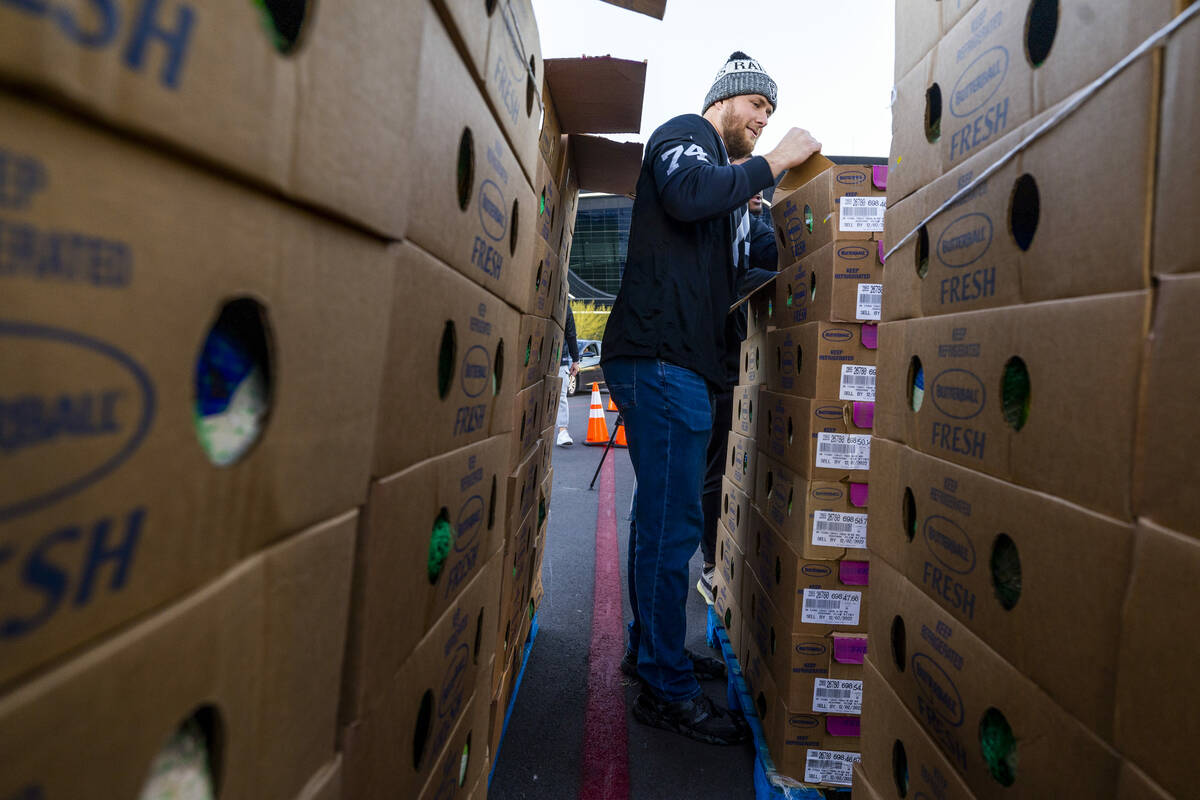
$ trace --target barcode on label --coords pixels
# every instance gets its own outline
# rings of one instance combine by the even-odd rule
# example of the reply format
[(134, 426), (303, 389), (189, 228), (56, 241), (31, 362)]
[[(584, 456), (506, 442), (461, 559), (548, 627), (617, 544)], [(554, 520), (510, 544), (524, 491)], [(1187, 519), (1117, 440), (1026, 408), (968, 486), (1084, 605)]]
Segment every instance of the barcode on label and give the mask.
[(874, 401), (875, 397), (876, 373), (876, 368), (872, 366), (846, 364), (841, 367), (841, 378), (839, 390), (839, 399), (857, 401)]
[(882, 232), (886, 202), (886, 198), (876, 197), (842, 197), (840, 203), (839, 230), (857, 232)]
[(845, 786), (850, 786), (852, 781), (852, 765), (861, 759), (861, 755), (857, 753), (837, 751), (809, 750), (807, 754), (804, 781), (814, 783), (822, 783)]
[(853, 470), (867, 470), (870, 466), (870, 435), (858, 434), (843, 434), (820, 432), (818, 436), (818, 444), (815, 465), (819, 468), (827, 468)]
[(843, 213), (849, 216), (877, 216), (875, 208), (850, 206), (843, 208)]
[(868, 515), (844, 513), (821, 510), (813, 512), (813, 531), (812, 540), (815, 545), (850, 548), (865, 548), (867, 544), (867, 523)]
[(834, 625), (839, 626), (855, 626), (859, 624), (861, 601), (861, 592), (855, 591), (815, 589), (803, 589), (802, 622)]
[(858, 286), (856, 318), (866, 320), (881, 320), (882, 293), (883, 285), (878, 284), (865, 283)]
[(821, 688), (817, 688), (814, 693), (816, 697), (827, 698), (849, 698), (853, 696), (853, 692), (849, 690)]
[(862, 681), (817, 678), (814, 683), (813, 706), (812, 711), (819, 713), (827, 713), (857, 715), (861, 715), (862, 697)]

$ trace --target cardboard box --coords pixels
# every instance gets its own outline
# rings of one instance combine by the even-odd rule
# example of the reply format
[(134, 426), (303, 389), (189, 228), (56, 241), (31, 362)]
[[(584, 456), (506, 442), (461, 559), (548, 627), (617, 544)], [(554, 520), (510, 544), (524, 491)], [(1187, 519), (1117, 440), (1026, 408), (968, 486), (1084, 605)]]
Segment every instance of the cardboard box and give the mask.
[(757, 456), (754, 440), (741, 436), (736, 433), (730, 432), (727, 445), (727, 459), (725, 475), (735, 486), (748, 494), (753, 494)]
[(543, 399), (541, 417), (544, 428), (554, 430), (556, 422), (562, 387), (564, 379), (556, 375), (546, 377), (543, 381), (543, 390), (542, 395)]
[(869, 567), (866, 561), (825, 561), (802, 559), (756, 514), (753, 519), (745, 556), (745, 562), (777, 613), (776, 627), (783, 631), (825, 635), (835, 630), (863, 633), (867, 632), (866, 591), (869, 581)]
[(782, 328), (818, 321), (853, 323), (880, 320), (883, 290), (883, 242), (834, 241), (784, 269), (776, 279), (772, 319), (777, 327)]
[(552, 467), (544, 473), (539, 490), (539, 494), (535, 524), (536, 535), (541, 538), (546, 532), (549, 516), (554, 478), (554, 472)]
[(1159, 152), (1156, 182), (1153, 265), (1155, 274), (1191, 272), (1200, 271), (1200, 232), (1194, 222), (1200, 215), (1200, 205), (1196, 188), (1200, 183), (1200, 165), (1194, 155), (1194, 148), (1186, 132), (1200, 126), (1200, 101), (1193, 90), (1193, 78), (1200, 70), (1200, 23), (1194, 18), (1174, 33), (1167, 43), (1163, 79)]
[(746, 336), (751, 337), (767, 332), (771, 328), (772, 312), (774, 293), (774, 279), (769, 283), (756, 289), (751, 298), (745, 303), (747, 326)]
[[(137, 797), (156, 755), (183, 721), (197, 720), (212, 750), (222, 797), (294, 797), (318, 768), (333, 758), (342, 652), (345, 640), (356, 516), (352, 511), (299, 534), (243, 562), (204, 587), (30, 681), (0, 699), (0, 739), (5, 753), (21, 754), (0, 764), (0, 785), (5, 796), (63, 798)], [(89, 756), (79, 757), (84, 742)]]
[(486, 779), (488, 764), (488, 741), (490, 714), (490, 698), (477, 690), (463, 714), (442, 755), (432, 771), (428, 781), (418, 797), (418, 800), (454, 800), (458, 798), (465, 798), (479, 779)]
[(744, 551), (750, 520), (752, 498), (727, 476), (723, 476), (722, 485), (722, 521), (740, 550)]
[[(1014, 130), (890, 208), (886, 221), (889, 241), (897, 241), (916, 229), (918, 233), (892, 255), (885, 279), (885, 295), (889, 297), (886, 319), (900, 319), (905, 313), (926, 316), (1057, 299), (1147, 288), (1157, 94), (1154, 60), (1143, 58), (966, 196), (918, 229), (922, 222), (962, 188), (1057, 113), (1057, 106)], [(891, 301), (892, 292), (920, 296), (918, 312)], [(1119, 198), (1122, 202), (1105, 207), (1097, 204), (1097, 198)]]
[(1129, 579), (1133, 545), (1133, 527), (1047, 495), (1027, 490), (909, 449), (881, 438), (873, 442), (871, 549), (1042, 688), (1067, 711), (1112, 742), (1111, 712), (1116, 684), (1116, 661), (1123, 590)]
[(555, 448), (555, 429), (553, 425), (553, 418), (551, 418), (551, 425), (542, 432), (539, 448), (539, 469), (543, 475), (549, 473), (552, 468), (554, 450)]
[(543, 473), (541, 471), (544, 451), (535, 447), (508, 477), (507, 483), (506, 504), (507, 522), (506, 529), (510, 534), (518, 529), (520, 523), (528, 515), (531, 510), (535, 510)]
[[(889, 800), (911, 797), (941, 798), (945, 800), (974, 800), (973, 794), (947, 758), (879, 673), (871, 656), (866, 662), (864, 672), (864, 708), (861, 743), (864, 758), (860, 765), (872, 785), (878, 788), (880, 796)], [(856, 774), (855, 793), (859, 789)]]
[(1200, 771), (1189, 744), (1200, 736), (1200, 694), (1195, 679), (1195, 665), (1200, 657), (1200, 641), (1193, 634), (1200, 605), (1195, 589), (1200, 573), (1200, 544), (1195, 540), (1144, 521), (1139, 524), (1136, 535), (1133, 574), (1126, 596), (1119, 657), (1115, 719), (1117, 747), (1165, 789), (1182, 798), (1194, 792)]
[(542, 93), (543, 113), (541, 131), (539, 137), (539, 152), (542, 158), (550, 168), (551, 174), (557, 182), (564, 171), (565, 141), (563, 136), (562, 127), (550, 89), (549, 83), (544, 82)]
[(342, 800), (342, 758), (340, 752), (329, 762), (320, 768), (313, 776), (297, 796), (296, 800)]
[(828, 560), (845, 558), (867, 560), (867, 484), (806, 479), (760, 452), (754, 503), (762, 517), (797, 554), (806, 559)]
[(445, 750), (459, 720), (464, 718), (478, 681), (490, 666), (488, 660), (495, 646), (495, 597), (498, 593), (502, 558), (493, 557), (394, 675), (388, 692), (370, 707), (367, 715), (343, 728), (344, 777), (345, 795), (356, 799), (414, 797), (431, 776), (440, 754)]
[[(419, 643), (503, 545), (507, 515), (505, 484), (510, 444), (508, 436), (500, 435), (421, 463), (402, 472), (374, 482), (363, 514), (357, 548), (355, 584), (342, 707), (343, 721), (359, 720), (376, 699), (390, 691), (391, 679)], [(436, 526), (448, 523), (453, 533), (452, 545), (436, 573), (429, 568)]]
[(883, 201), (868, 201), (868, 198), (885, 198), (888, 167), (867, 165), (837, 165), (823, 157), (809, 159), (803, 166), (789, 171), (778, 183), (771, 211), (778, 241), (780, 271), (835, 240), (869, 240), (879, 238), (883, 228)]
[[(875, 430), (880, 436), (908, 444), (923, 452), (1122, 518), (1131, 518), (1131, 470), (1112, 466), (1132, 464), (1138, 390), (1147, 317), (1147, 292), (1115, 294), (883, 324), (881, 333), (879, 397)], [(924, 391), (912, 392), (919, 366)]]
[[(1000, 0), (976, 4), (908, 74), (896, 81), (888, 199), (890, 205), (941, 176), (1021, 124), (1070, 96), (1128, 54), (1171, 18), (1171, 0), (1157, 0), (1116, 9), (1100, 0), (1063, 0), (1061, 11), (1056, 4), (1031, 4), (1022, 0)], [(1106, 118), (1109, 126), (1120, 122)]]
[[(377, 240), (133, 145), (104, 131), (9, 96), (0, 96), (3, 142), (0, 301), (0, 372), (4, 377), (4, 476), (0, 499), (0, 591), (5, 599), (0, 618), (0, 685), (192, 590), (264, 545), (364, 502), (376, 418), (393, 277), (385, 249)], [(260, 350), (266, 387), (266, 416), (257, 438), (238, 460), (218, 467), (197, 438), (198, 378), (216, 405), (227, 377), (197, 370), (201, 355), (223, 312), (246, 336), (245, 356)]]
[(895, 0), (895, 32), (894, 81), (898, 82), (905, 75), (935, 47), (942, 32), (942, 10), (945, 0)]
[(554, 304), (558, 299), (563, 272), (556, 252), (544, 241), (537, 241), (534, 247), (534, 256), (535, 262), (533, 268), (525, 271), (526, 283), (515, 306), (522, 312), (549, 319), (553, 312)]
[(759, 385), (738, 385), (733, 392), (732, 404), (733, 415), (731, 425), (731, 430), (740, 435), (752, 439), (757, 436), (757, 420), (755, 414), (758, 406), (759, 396)]
[(559, 372), (561, 357), (564, 347), (564, 332), (562, 326), (552, 320), (546, 320), (546, 332), (547, 348), (543, 365), (542, 377), (557, 377)]
[(870, 464), (870, 445), (875, 403), (864, 401), (815, 400), (765, 391), (760, 392), (759, 428), (756, 443), (761, 452), (785, 466), (812, 480), (827, 480), (866, 483)]
[(538, 234), (548, 246), (552, 243), (556, 243), (552, 236), (562, 222), (559, 218), (564, 211), (562, 207), (563, 201), (557, 181), (557, 176), (544, 157), (539, 157), (536, 175), (533, 186), (538, 202), (537, 210), (538, 218), (536, 227)]
[(1118, 800), (1172, 800), (1172, 796), (1151, 780), (1136, 766), (1127, 761), (1122, 764), (1116, 795)]
[(858, 800), (883, 800), (883, 796), (866, 778), (861, 759), (853, 765), (852, 772), (852, 796), (858, 798)]
[[(43, 3), (6, 3), (0, 14), (0, 77), (67, 101), (92, 116), (156, 140), (397, 239), (405, 236), (411, 171), (408, 154), (419, 81), (396, 81), (395, 75), (416, 75), (427, 3), (413, 0), (384, 4), (366, 0), (342, 3), (336, 15), (301, 7), (298, 37), (286, 53), (280, 52), (264, 22), (264, 11), (237, 0), (161, 4), (118, 0), (84, 10), (82, 6), (52, 7)], [(210, 236), (224, 227), (207, 224), (199, 227)]]
[[(1104, 797), (1113, 794), (1121, 757), (1081, 723), (1061, 709), (1042, 690), (882, 560), (873, 561), (870, 627), (881, 646), (873, 649), (869, 660), (936, 742), (977, 798), (1004, 798), (1029, 795), (1042, 796)], [(980, 741), (985, 733), (995, 754), (990, 767)]]
[(732, 652), (737, 653), (743, 640), (743, 618), (738, 599), (739, 595), (731, 585), (728, 574), (718, 570), (714, 576), (713, 588), (714, 598), (712, 607), (729, 638)]
[(520, 636), (523, 625), (527, 618), (531, 587), (532, 551), (536, 536), (536, 513), (531, 511), (511, 532), (503, 553), (503, 565), (499, 588), (499, 613), (497, 621), (497, 636), (495, 644), (496, 663), (493, 668), (492, 683), (493, 690), (497, 687), (504, 670), (512, 664), (516, 653), (520, 650)]
[(373, 476), (388, 476), (429, 458), (511, 429), (513, 407), (523, 379), (520, 367), (519, 315), (497, 298), (412, 244), (403, 243), (392, 246), (397, 278), (394, 290), (394, 308), (388, 342), (374, 459)]
[(1148, 366), (1145, 372), (1138, 431), (1137, 466), (1135, 477), (1137, 514), (1158, 524), (1200, 538), (1200, 493), (1183, 488), (1200, 485), (1200, 466), (1194, 457), (1200, 447), (1200, 426), (1192, 400), (1200, 394), (1200, 381), (1195, 370), (1195, 355), (1200, 347), (1200, 324), (1195, 313), (1200, 297), (1200, 275), (1159, 277), (1155, 297), (1153, 325), (1147, 345)]
[(745, 339), (741, 344), (740, 353), (739, 386), (745, 386), (759, 385), (766, 383), (766, 340), (765, 333)]
[(540, 381), (518, 392), (513, 408), (512, 415), (509, 424), (509, 460), (507, 471), (511, 474), (519, 465), (540, 443), (541, 428), (544, 424), (543, 411), (545, 400), (544, 384)]
[(724, 583), (728, 590), (729, 596), (729, 602), (737, 604), (742, 595), (744, 571), (746, 567), (744, 554), (741, 549), (736, 543), (732, 535), (723, 524), (717, 524), (716, 541), (716, 572), (722, 575)]
[(770, 391), (811, 398), (874, 402), (875, 395), (875, 369), (877, 342), (877, 326), (871, 324), (812, 322), (804, 325), (777, 330), (767, 335), (767, 386)]
[(419, 88), (414, 135), (410, 151), (410, 209), (407, 238), (517, 308), (527, 302), (528, 282), (535, 268), (537, 199), (514, 154), (436, 14), (428, 14), (424, 22), (420, 71), (414, 79)]
[[(547, 334), (548, 320), (534, 315), (522, 315), (518, 338), (518, 346), (516, 366), (519, 372), (519, 388), (526, 388), (534, 385), (546, 375), (549, 367), (551, 341)], [(555, 362), (555, 374), (557, 374), (557, 362)]]

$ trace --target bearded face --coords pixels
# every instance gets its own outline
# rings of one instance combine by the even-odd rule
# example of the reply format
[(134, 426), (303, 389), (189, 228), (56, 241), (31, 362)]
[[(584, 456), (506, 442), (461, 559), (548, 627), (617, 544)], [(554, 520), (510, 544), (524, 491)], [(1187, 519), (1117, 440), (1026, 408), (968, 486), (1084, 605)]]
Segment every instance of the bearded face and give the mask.
[(721, 135), (731, 160), (748, 157), (752, 152), (758, 137), (768, 120), (770, 105), (761, 95), (741, 95), (727, 99), (723, 104), (719, 118)]

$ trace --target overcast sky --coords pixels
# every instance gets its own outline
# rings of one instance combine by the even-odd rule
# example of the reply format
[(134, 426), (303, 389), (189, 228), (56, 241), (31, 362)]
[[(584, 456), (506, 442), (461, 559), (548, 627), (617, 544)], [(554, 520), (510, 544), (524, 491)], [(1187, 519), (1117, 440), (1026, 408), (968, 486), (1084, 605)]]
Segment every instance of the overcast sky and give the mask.
[(779, 106), (755, 149), (759, 155), (770, 150), (791, 126), (807, 128), (822, 143), (825, 154), (887, 157), (891, 133), (890, 100), (893, 78), (894, 0), (668, 0), (663, 21), (594, 0), (533, 0), (543, 58), (609, 55), (648, 62), (641, 134), (611, 138), (644, 141), (657, 126), (680, 113), (698, 113), (715, 75), (732, 52), (740, 49), (760, 62), (779, 87)]

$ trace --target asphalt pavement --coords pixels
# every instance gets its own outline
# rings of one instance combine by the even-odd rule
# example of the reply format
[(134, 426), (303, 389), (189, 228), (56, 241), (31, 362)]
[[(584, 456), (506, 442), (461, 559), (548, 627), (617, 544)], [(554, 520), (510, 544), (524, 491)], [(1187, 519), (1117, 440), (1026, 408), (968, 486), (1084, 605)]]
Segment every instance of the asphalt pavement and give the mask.
[[(496, 762), (488, 797), (494, 800), (563, 800), (580, 796), (580, 768), (588, 753), (584, 734), (593, 597), (598, 490), (587, 489), (604, 449), (584, 446), (590, 398), (584, 393), (570, 399), (570, 432), (576, 443), (570, 447), (556, 447), (553, 460), (554, 478), (543, 564), (544, 599), (539, 610), (539, 628)], [(630, 800), (753, 799), (753, 746), (712, 746), (638, 723), (629, 712), (638, 690), (633, 681), (626, 680), (625, 712), (628, 738)], [(613, 450), (608, 457), (615, 459), (615, 496), (622, 588), (625, 584), (629, 509), (634, 481), (627, 450)], [(688, 648), (714, 655), (705, 642), (706, 604), (693, 587), (688, 600)], [(713, 699), (725, 706), (727, 690), (723, 681), (702, 684)], [(691, 565), (691, 586), (699, 579), (702, 559), (697, 551)], [(606, 413), (610, 433), (617, 414)], [(623, 596), (625, 619), (629, 618), (628, 598)]]

